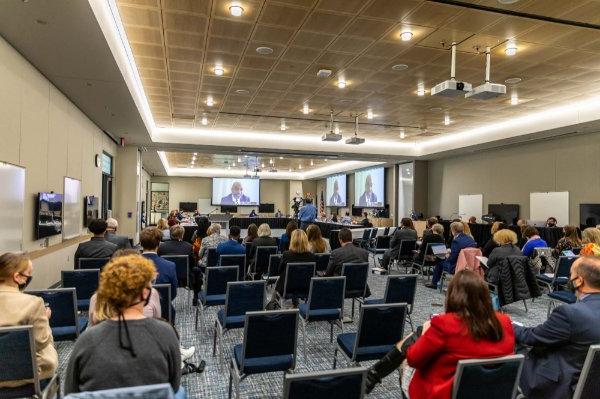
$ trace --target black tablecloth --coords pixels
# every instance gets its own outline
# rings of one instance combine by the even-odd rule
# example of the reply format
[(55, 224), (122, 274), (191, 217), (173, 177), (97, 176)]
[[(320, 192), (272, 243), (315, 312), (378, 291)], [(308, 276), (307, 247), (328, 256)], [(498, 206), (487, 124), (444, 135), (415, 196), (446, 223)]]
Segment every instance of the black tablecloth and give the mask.
[(258, 226), (261, 224), (265, 223), (269, 225), (271, 229), (285, 229), (288, 223), (294, 219), (288, 218), (262, 217), (252, 218), (244, 217), (242, 218), (238, 217), (234, 217), (229, 220), (229, 226), (237, 226), (241, 229), (247, 229), (249, 225), (254, 223)]

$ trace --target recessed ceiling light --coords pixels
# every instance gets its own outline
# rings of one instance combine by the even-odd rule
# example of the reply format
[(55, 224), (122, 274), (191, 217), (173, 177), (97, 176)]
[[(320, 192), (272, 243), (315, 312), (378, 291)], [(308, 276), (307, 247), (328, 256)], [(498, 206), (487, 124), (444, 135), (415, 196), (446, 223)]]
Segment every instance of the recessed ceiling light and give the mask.
[(302, 164), (299, 164), (298, 169), (301, 170), (302, 168)]
[(508, 56), (513, 56), (517, 54), (517, 49), (518, 51), (516, 44), (513, 42), (509, 42), (505, 50), (505, 54)]
[(229, 7), (230, 14), (233, 16), (238, 17), (242, 15), (244, 11), (243, 7), (242, 7), (238, 5), (233, 5)]
[(400, 132), (400, 136), (399, 134), (400, 139), (404, 139), (405, 137), (405, 133), (404, 129), (401, 129)]
[(408, 65), (404, 64), (396, 64), (392, 66), (392, 70), (398, 71), (402, 71), (408, 69)]
[(208, 120), (206, 116), (203, 116), (201, 120), (201, 124), (205, 126), (208, 125)]
[(303, 111), (302, 109), (303, 114), (308, 115), (310, 111), (309, 107), (307, 103), (306, 102), (303, 106)]
[(226, 168), (229, 170), (231, 170), (231, 165), (230, 165)]
[(236, 165), (235, 161), (234, 163), (233, 161), (232, 166), (235, 167)]
[(243, 94), (245, 95), (250, 93), (249, 90), (245, 89), (238, 89), (234, 91), (236, 92), (235, 93), (239, 94)]
[(279, 159), (282, 160), (284, 159), (283, 156), (280, 156)]
[(261, 163), (261, 167), (264, 168), (265, 166), (265, 164), (263, 163)]
[(438, 112), (442, 111), (442, 108), (440, 107), (433, 107), (429, 109), (430, 111), (434, 112)]
[(413, 33), (409, 31), (405, 31), (400, 34), (400, 39), (403, 41), (409, 41), (412, 39), (413, 35)]
[(213, 98), (212, 96), (208, 96), (206, 101), (206, 105), (210, 107), (212, 107), (214, 104)]
[(269, 47), (263, 46), (261, 46), (256, 48), (256, 52), (261, 55), (268, 55), (273, 53), (273, 49)]
[(510, 104), (513, 105), (518, 105), (519, 103), (518, 95), (515, 93), (514, 92), (511, 96)]
[(216, 66), (215, 65), (214, 70), (215, 75), (220, 76), (222, 76), (224, 74), (224, 70), (222, 66)]
[(324, 162), (328, 162), (328, 159), (324, 159)]
[(293, 169), (291, 168), (289, 168), (289, 172), (292, 172)]
[(339, 77), (338, 79), (337, 86), (342, 89), (346, 87), (346, 82), (344, 78), (343, 77)]
[(423, 96), (425, 95), (425, 91), (424, 84), (422, 83), (418, 83), (417, 92), (418, 96)]
[(282, 131), (286, 131), (287, 129), (286, 123), (284, 119), (281, 120), (280, 129)]
[(512, 77), (514, 78), (509, 78), (505, 80), (505, 83), (508, 84), (516, 84), (521, 82), (522, 80), (521, 78), (517, 77)]
[(274, 162), (273, 158), (270, 158), (269, 163), (271, 164), (275, 163)]
[(367, 112), (367, 119), (371, 120), (372, 118), (373, 120), (373, 113), (371, 109), (368, 109)]
[(197, 155), (196, 151), (195, 153), (194, 151), (193, 156), (196, 157)]
[(237, 161), (239, 164), (241, 161), (241, 157), (238, 156)]
[(449, 115), (445, 115), (444, 120), (444, 125), (448, 126), (451, 123)]
[(335, 127), (334, 128), (334, 133), (336, 134), (340, 134), (340, 129), (338, 124), (336, 123)]
[(310, 165), (313, 166), (314, 166), (314, 163), (312, 159), (311, 158)]

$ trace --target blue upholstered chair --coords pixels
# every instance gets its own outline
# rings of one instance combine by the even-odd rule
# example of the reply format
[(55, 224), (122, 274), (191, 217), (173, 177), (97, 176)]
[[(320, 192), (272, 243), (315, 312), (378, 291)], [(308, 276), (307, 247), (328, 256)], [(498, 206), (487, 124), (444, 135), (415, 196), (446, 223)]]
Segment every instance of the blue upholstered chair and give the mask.
[(454, 380), (452, 394), (452, 399), (499, 399), (514, 398), (516, 394), (519, 380), (523, 365), (524, 359), (524, 355), (512, 355), (503, 357), (491, 359), (476, 359), (460, 360), (457, 365)]
[(218, 254), (216, 248), (208, 248), (207, 251), (207, 262), (206, 266), (209, 267), (214, 267), (218, 266), (219, 259)]
[(271, 254), (269, 258), (269, 264), (266, 275), (263, 275), (263, 279), (267, 282), (268, 285), (274, 284), (277, 280), (279, 276), (279, 270), (282, 254)]
[(365, 396), (367, 369), (361, 367), (338, 370), (333, 370), (295, 374), (286, 374), (284, 378), (283, 399), (302, 399), (306, 398), (315, 399), (330, 399), (334, 398), (355, 399), (363, 399)]
[(317, 277), (311, 279), (309, 293), (307, 302), (298, 306), (302, 328), (303, 336), (303, 353), (306, 360), (306, 326), (309, 322), (316, 321), (327, 321), (330, 325), (330, 342), (333, 342), (333, 327), (336, 320), (343, 334), (343, 315), (345, 284), (345, 277), (339, 276), (337, 277)]
[(361, 361), (374, 360), (378, 360), (386, 354), (402, 339), (407, 311), (407, 304), (387, 304), (383, 305), (363, 305), (361, 308), (357, 333), (345, 333), (337, 335), (337, 345), (334, 354), (333, 368), (335, 369), (337, 364), (337, 355), (338, 351), (342, 353), (347, 360), (353, 365), (359, 365)]
[(189, 256), (185, 255), (164, 255), (160, 257), (175, 263), (176, 269), (176, 274), (178, 282), (178, 287), (183, 288), (190, 288), (190, 273)]
[(77, 297), (77, 309), (81, 311), (85, 311), (89, 309), (90, 299), (98, 288), (99, 282), (99, 277), (100, 269), (81, 269), (79, 270), (65, 270), (61, 271), (61, 286), (64, 288), (75, 288)]
[(263, 311), (266, 297), (266, 281), (239, 281), (237, 282), (228, 282), (227, 286), (225, 304), (224, 308), (218, 311), (216, 320), (213, 338), (213, 356), (215, 355), (216, 347), (216, 341), (219, 341), (220, 347), (220, 358), (222, 364), (224, 352), (223, 336), (228, 330), (235, 329), (244, 328), (245, 318), (246, 312)]
[(598, 398), (600, 391), (600, 345), (596, 344), (597, 345), (591, 345), (588, 351), (574, 394), (573, 399), (594, 399)]
[(407, 273), (409, 267), (412, 267), (414, 256), (414, 252), (413, 252), (416, 248), (416, 240), (401, 240), (400, 245), (397, 256), (395, 262), (399, 271), (401, 266), (405, 268), (405, 273)]
[(89, 391), (77, 393), (72, 393), (63, 399), (135, 399), (150, 398), (173, 399), (183, 399), (187, 398), (185, 390), (181, 386), (177, 393), (173, 393), (171, 385), (167, 383), (159, 384), (140, 386), (119, 388), (95, 391)]
[(22, 326), (0, 327), (0, 381), (25, 380), (32, 380), (32, 382), (27, 384), (12, 388), (0, 388), (0, 398), (7, 399), (27, 397), (50, 398), (52, 393), (60, 389), (60, 384), (58, 375), (54, 375), (51, 379), (40, 380), (38, 373), (38, 369), (33, 332), (33, 326), (29, 325)]
[(239, 387), (241, 382), (250, 375), (262, 373), (282, 371), (286, 373), (294, 369), (296, 364), (298, 310), (291, 310), (252, 312), (246, 312), (243, 343), (233, 346), (233, 357), (230, 364), (229, 399), (232, 395), (232, 385), (235, 385), (236, 393), (236, 398), (239, 398)]
[(160, 298), (161, 312), (161, 317), (167, 321), (172, 324), (173, 322), (171, 298), (171, 285), (167, 283), (163, 284), (154, 284), (152, 288), (155, 288), (159, 294)]
[(226, 291), (228, 282), (237, 281), (238, 277), (238, 266), (223, 266), (221, 267), (207, 267), (206, 272), (206, 280), (203, 286), (204, 289), (198, 295), (199, 299), (195, 317), (195, 327), (197, 330), (199, 316), (203, 317), (204, 309), (208, 307), (217, 306), (221, 306), (225, 304)]
[(354, 316), (355, 300), (359, 299), (364, 301), (366, 293), (368, 276), (369, 266), (368, 261), (363, 263), (346, 263), (342, 265), (341, 275), (346, 277), (345, 299), (352, 299), (352, 307), (351, 314), (353, 321)]
[(256, 275), (261, 275), (267, 272), (269, 264), (270, 256), (278, 253), (278, 246), (256, 246), (255, 256), (253, 264), (253, 269), (249, 271), (250, 277), (254, 280)]
[(231, 255), (220, 255), (219, 264), (221, 266), (238, 266), (238, 280), (243, 281), (246, 275), (246, 259), (244, 254), (235, 254)]
[(567, 256), (560, 256), (557, 262), (556, 261), (555, 273), (546, 273), (536, 275), (537, 282), (549, 288), (550, 292), (557, 290), (561, 286), (566, 284), (570, 278), (570, 270), (572, 265), (578, 257), (574, 256), (569, 257)]
[(78, 269), (102, 269), (110, 260), (110, 258), (79, 258), (78, 261)]
[(330, 258), (330, 253), (317, 253), (315, 254), (316, 260), (316, 272), (325, 271), (328, 265)]
[(79, 316), (77, 310), (77, 298), (75, 288), (59, 288), (43, 290), (27, 291), (28, 294), (34, 295), (42, 298), (49, 306), (52, 312), (52, 316), (49, 321), (54, 340), (55, 341), (75, 340), (86, 327), (88, 323), (88, 318), (83, 316)]
[(411, 331), (415, 331), (413, 325), (411, 318), (416, 292), (417, 282), (417, 275), (411, 274), (405, 275), (391, 275), (387, 277), (386, 285), (383, 299), (366, 299), (364, 302), (365, 305), (377, 304), (406, 303), (408, 307), (407, 314), (407, 320), (411, 327)]
[(304, 299), (308, 298), (311, 280), (315, 275), (315, 262), (307, 262), (303, 263), (297, 262), (299, 263), (288, 263), (284, 284), (283, 294), (280, 298), (282, 302), (288, 299)]

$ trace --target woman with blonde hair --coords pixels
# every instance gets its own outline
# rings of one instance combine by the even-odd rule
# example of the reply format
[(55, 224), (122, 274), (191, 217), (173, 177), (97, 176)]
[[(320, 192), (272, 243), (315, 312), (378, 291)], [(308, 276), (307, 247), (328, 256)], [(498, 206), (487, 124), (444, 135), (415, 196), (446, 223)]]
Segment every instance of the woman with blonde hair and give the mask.
[(518, 241), (516, 233), (508, 229), (501, 229), (494, 234), (493, 239), (498, 246), (492, 250), (487, 263), (487, 268), (485, 274), (486, 281), (487, 281), (493, 284), (498, 284), (500, 271), (499, 264), (505, 259), (510, 256), (523, 256), (520, 250), (516, 245)]
[(144, 316), (143, 307), (151, 301), (152, 283), (157, 273), (153, 262), (139, 255), (128, 255), (113, 259), (104, 267), (101, 273), (94, 312), (96, 317), (105, 321), (88, 329), (78, 338), (70, 355), (64, 387), (65, 394), (88, 391), (165, 383), (169, 383), (175, 392), (180, 388), (181, 364), (179, 341), (174, 330), (167, 322)]
[[(44, 302), (42, 298), (22, 292), (32, 280), (33, 272), (32, 262), (26, 255), (17, 253), (5, 253), (0, 256), (0, 327), (19, 326), (29, 325), (33, 326), (32, 331), (39, 375), (40, 379), (47, 379), (52, 377), (58, 365), (58, 356), (55, 348), (51, 329), (49, 325), (49, 318), (51, 318), (51, 309), (44, 306)], [(13, 380), (9, 381), (0, 381), (0, 387), (17, 387), (31, 382), (26, 380)]]
[(600, 257), (600, 229), (594, 228), (586, 228), (582, 233), (582, 242), (583, 246), (579, 255), (594, 256)]
[(279, 295), (283, 295), (283, 291), (287, 268), (289, 263), (310, 262), (316, 262), (316, 257), (310, 250), (307, 234), (302, 229), (295, 229), (291, 234), (289, 249), (282, 254), (279, 270), (279, 277), (276, 283), (275, 290)]
[(331, 251), (329, 241), (322, 237), (321, 231), (319, 227), (314, 224), (310, 224), (306, 230), (309, 246), (309, 248), (312, 253), (330, 253)]
[(162, 218), (158, 220), (157, 227), (162, 233), (163, 237), (162, 236), (162, 241), (165, 241), (170, 240), (170, 228), (168, 223), (166, 219)]
[(490, 238), (486, 244), (482, 247), (482, 256), (487, 257), (489, 257), (492, 251), (499, 246), (493, 238), (493, 235), (498, 231), (506, 228), (506, 224), (505, 223), (500, 221), (497, 221), (492, 224), (491, 229), (492, 238)]

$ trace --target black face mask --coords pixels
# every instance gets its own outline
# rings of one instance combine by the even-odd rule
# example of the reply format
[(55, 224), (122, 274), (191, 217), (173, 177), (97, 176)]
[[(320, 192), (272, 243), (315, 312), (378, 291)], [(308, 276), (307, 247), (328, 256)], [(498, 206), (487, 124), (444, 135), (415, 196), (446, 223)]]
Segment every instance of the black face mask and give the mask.
[(18, 273), (20, 274), (25, 277), (26, 277), (26, 282), (18, 285), (19, 290), (21, 291), (25, 290), (27, 286), (31, 283), (33, 276), (29, 275), (26, 275), (22, 273)]
[(566, 289), (571, 292), (574, 293), (576, 292), (579, 287), (575, 287), (573, 281), (577, 279), (579, 277), (575, 277), (577, 278), (571, 279), (569, 280), (566, 285)]

